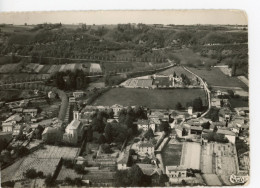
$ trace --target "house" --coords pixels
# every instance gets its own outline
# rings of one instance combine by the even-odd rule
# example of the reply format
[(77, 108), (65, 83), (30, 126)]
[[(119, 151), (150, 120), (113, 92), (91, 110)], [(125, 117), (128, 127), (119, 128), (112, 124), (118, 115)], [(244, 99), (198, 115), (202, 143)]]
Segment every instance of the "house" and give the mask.
[(43, 132), (42, 135), (42, 140), (47, 143), (55, 143), (56, 141), (60, 141), (62, 137), (62, 133), (61, 132), (58, 128), (50, 127), (46, 127)]
[(159, 175), (163, 174), (162, 173), (160, 169), (155, 165), (151, 164), (147, 164), (137, 163), (136, 165), (140, 168), (144, 175), (152, 177), (151, 178), (152, 184), (154, 185), (158, 184), (159, 180)]
[(31, 117), (35, 117), (37, 115), (37, 111), (39, 110), (35, 109), (23, 109), (23, 113), (26, 115), (30, 115)]
[(8, 123), (3, 122), (2, 125), (2, 131), (5, 132), (13, 132), (13, 128), (14, 124), (11, 122), (6, 122)]
[(149, 128), (150, 128), (154, 131), (152, 132), (157, 132), (159, 129), (160, 124), (161, 126), (161, 120), (160, 122), (159, 118), (150, 118), (149, 121)]
[(188, 107), (188, 114), (191, 115), (193, 114), (193, 107), (189, 106), (191, 107)]
[(202, 135), (200, 134), (202, 134), (202, 130), (203, 128), (199, 126), (191, 126), (190, 129), (190, 134)]
[(239, 108), (234, 108), (235, 112), (236, 110), (237, 115), (241, 116), (245, 116), (249, 114), (249, 107), (241, 107)]
[(77, 144), (82, 138), (83, 130), (82, 132), (83, 127), (81, 122), (77, 119), (73, 119), (70, 124), (66, 127), (65, 132), (63, 136), (63, 140), (70, 143), (75, 144)]
[(13, 134), (11, 135), (15, 136), (18, 136), (22, 134), (23, 126), (21, 125), (15, 125), (13, 129)]
[(118, 116), (119, 112), (124, 108), (123, 106), (118, 104), (115, 104), (112, 106), (111, 107), (113, 110), (115, 116)]
[(147, 154), (152, 155), (154, 152), (154, 146), (151, 142), (147, 141), (140, 141), (140, 142), (137, 146), (137, 147), (139, 154)]
[(169, 180), (170, 182), (177, 178), (186, 178), (187, 176), (187, 169), (183, 166), (166, 166), (166, 174), (169, 178)]
[(5, 132), (12, 132), (13, 130), (14, 125), (15, 125), (21, 121), (22, 119), (22, 118), (19, 114), (15, 114), (9, 117), (9, 118), (2, 122), (2, 131)]
[(130, 157), (129, 156), (129, 152), (125, 152), (127, 153), (124, 153), (123, 158), (117, 162), (117, 169), (120, 170), (124, 170), (128, 168), (129, 159)]
[(138, 129), (140, 130), (147, 131), (149, 128), (149, 120), (147, 120), (139, 119), (137, 122)]
[(219, 111), (219, 121), (225, 121), (229, 122), (231, 120), (232, 116), (232, 111), (228, 108), (221, 108)]
[(217, 132), (219, 134), (221, 134), (225, 136), (229, 141), (231, 143), (235, 144), (236, 134), (233, 132), (229, 130), (222, 129), (218, 129)]
[(221, 108), (221, 99), (215, 98), (214, 97), (211, 101), (211, 106), (218, 108)]
[(69, 103), (75, 103), (76, 101), (75, 97), (69, 97)]
[(82, 91), (76, 91), (74, 92), (73, 93), (73, 97), (75, 98), (79, 98), (83, 96), (84, 96), (85, 93)]

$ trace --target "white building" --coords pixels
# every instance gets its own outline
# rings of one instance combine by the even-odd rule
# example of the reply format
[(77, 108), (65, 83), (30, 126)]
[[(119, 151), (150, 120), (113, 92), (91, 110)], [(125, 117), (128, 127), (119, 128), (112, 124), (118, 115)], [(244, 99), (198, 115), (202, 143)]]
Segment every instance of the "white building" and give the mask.
[(169, 180), (170, 182), (175, 179), (180, 178), (186, 178), (187, 176), (187, 169), (183, 166), (166, 166), (166, 174), (169, 178)]

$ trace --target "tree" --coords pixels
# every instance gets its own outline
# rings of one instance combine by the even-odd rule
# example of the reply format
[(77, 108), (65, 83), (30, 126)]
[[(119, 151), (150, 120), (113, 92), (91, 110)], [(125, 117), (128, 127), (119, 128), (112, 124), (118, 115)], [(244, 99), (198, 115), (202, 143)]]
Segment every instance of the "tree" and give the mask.
[(213, 130), (213, 132), (217, 132), (218, 129), (216, 125), (215, 126)]
[(112, 151), (109, 145), (107, 144), (102, 144), (101, 147), (103, 152), (107, 154), (112, 153)]
[(84, 169), (83, 165), (75, 165), (74, 168), (75, 172), (79, 174), (85, 174), (86, 172)]
[(111, 137), (113, 136), (112, 133), (112, 125), (109, 123), (107, 123), (105, 128), (104, 131), (106, 140), (108, 143), (112, 143), (111, 142), (113, 138)]
[(210, 127), (210, 123), (208, 122), (204, 122), (206, 123), (202, 123), (201, 125), (203, 128), (204, 129), (209, 129)]
[(104, 135), (102, 133), (99, 137), (98, 142), (100, 144), (104, 144), (106, 141), (106, 139)]
[(178, 102), (175, 107), (177, 110), (181, 110), (182, 108), (182, 104), (179, 102)]
[(30, 169), (26, 170), (26, 172), (24, 174), (25, 177), (30, 179), (34, 179), (37, 178), (38, 175), (35, 169)]
[(144, 175), (142, 171), (138, 165), (136, 165), (132, 166), (128, 171), (127, 176), (131, 181), (131, 185), (129, 186), (140, 186), (142, 185), (142, 181), (143, 175)]
[(152, 129), (151, 128), (149, 129), (148, 130), (144, 135), (145, 138), (148, 139), (155, 137), (154, 136)]
[(48, 174), (46, 178), (45, 179), (45, 184), (49, 187), (53, 186), (54, 185), (54, 181), (51, 174)]
[(110, 108), (108, 111), (108, 115), (110, 119), (114, 118), (114, 113), (113, 109)]
[(193, 100), (193, 107), (194, 111), (202, 111), (203, 109), (203, 105), (202, 100), (200, 97)]

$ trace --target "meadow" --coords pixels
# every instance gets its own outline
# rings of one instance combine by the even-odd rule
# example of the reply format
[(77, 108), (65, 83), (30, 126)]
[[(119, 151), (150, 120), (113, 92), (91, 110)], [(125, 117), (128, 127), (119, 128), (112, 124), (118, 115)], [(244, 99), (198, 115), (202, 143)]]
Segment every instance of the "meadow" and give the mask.
[(111, 106), (115, 104), (120, 104), (124, 106), (144, 106), (153, 109), (175, 109), (176, 104), (179, 102), (184, 106), (186, 106), (186, 103), (191, 101), (196, 98), (201, 97), (202, 100), (205, 106), (206, 102), (205, 93), (202, 89), (157, 89), (153, 90), (149, 89), (115, 88), (112, 88), (94, 101), (91, 105), (96, 105)]

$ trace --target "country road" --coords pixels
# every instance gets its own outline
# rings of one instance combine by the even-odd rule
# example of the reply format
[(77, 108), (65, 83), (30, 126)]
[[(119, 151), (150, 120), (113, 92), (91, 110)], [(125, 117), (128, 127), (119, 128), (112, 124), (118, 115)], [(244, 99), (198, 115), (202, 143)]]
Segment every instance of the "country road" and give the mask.
[(183, 66), (184, 69), (198, 78), (203, 85), (204, 87), (204, 89), (207, 94), (208, 103), (208, 107), (207, 111), (203, 113), (200, 117), (203, 117), (210, 111), (211, 107), (211, 100), (210, 91), (207, 86), (207, 85), (200, 76), (199, 76), (191, 71), (185, 67)]

